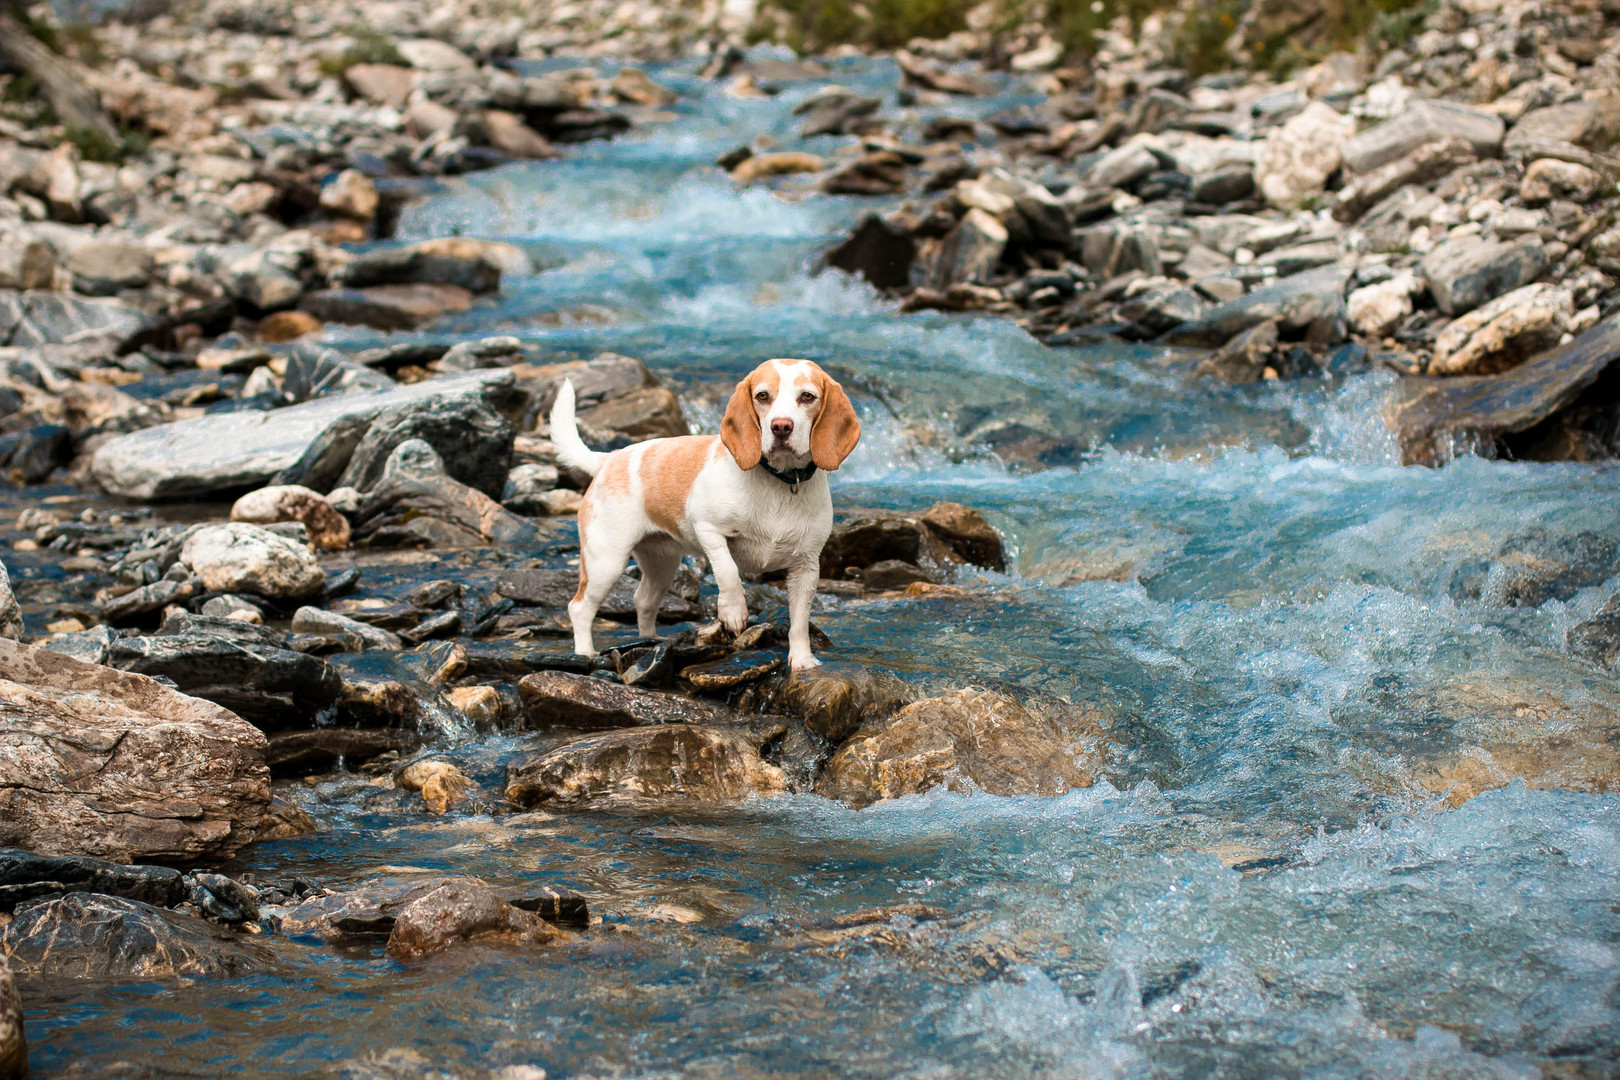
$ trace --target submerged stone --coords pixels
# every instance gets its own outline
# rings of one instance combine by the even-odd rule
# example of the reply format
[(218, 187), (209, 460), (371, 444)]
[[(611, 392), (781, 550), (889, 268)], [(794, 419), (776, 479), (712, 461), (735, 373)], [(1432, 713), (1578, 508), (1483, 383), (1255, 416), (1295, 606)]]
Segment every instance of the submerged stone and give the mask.
[(783, 771), (763, 761), (752, 741), (741, 733), (693, 724), (675, 724), (601, 733), (576, 738), (509, 766), (506, 798), (515, 805), (529, 808), (558, 806), (574, 809), (660, 809), (683, 804), (724, 804), (785, 791), (788, 785)]
[(712, 705), (674, 694), (660, 693), (619, 684), (600, 678), (561, 671), (542, 671), (523, 677), (517, 685), (524, 707), (525, 725), (531, 728), (564, 727), (591, 730), (651, 725), (724, 722), (729, 716)]
[(192, 976), (231, 978), (277, 967), (272, 952), (195, 916), (167, 911), (133, 899), (77, 892), (20, 910), (0, 935), (0, 942), (14, 971), (33, 977), (145, 980)]
[(564, 935), (539, 916), (508, 903), (487, 886), (470, 880), (448, 882), (400, 907), (387, 941), (387, 952), (397, 959), (414, 960), (456, 945), (529, 946), (548, 943)]

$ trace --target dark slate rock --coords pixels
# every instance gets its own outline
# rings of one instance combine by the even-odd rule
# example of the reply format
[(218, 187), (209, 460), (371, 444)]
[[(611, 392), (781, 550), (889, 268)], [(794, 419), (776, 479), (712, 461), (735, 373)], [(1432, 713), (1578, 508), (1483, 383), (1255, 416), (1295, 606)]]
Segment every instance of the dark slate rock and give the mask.
[(342, 766), (352, 769), (385, 753), (415, 751), (423, 741), (417, 732), (395, 728), (373, 729), (341, 728), (319, 728), (314, 730), (288, 732), (272, 736), (267, 743), (266, 762), (275, 777), (294, 777), (326, 772)]
[(847, 239), (826, 253), (824, 258), (827, 265), (864, 278), (876, 288), (897, 288), (908, 284), (917, 252), (916, 242), (908, 231), (887, 221), (879, 215), (871, 214), (864, 218)]
[(308, 726), (337, 700), (343, 684), (338, 672), (321, 659), (285, 649), (197, 635), (118, 638), (109, 645), (107, 662), (112, 668), (168, 679), (184, 693), (217, 703), (261, 727)]
[(597, 677), (545, 670), (525, 677), (517, 684), (523, 704), (526, 727), (535, 728), (562, 727), (593, 730), (665, 724), (724, 723), (730, 716), (714, 706), (677, 695), (658, 693), (613, 683)]
[(538, 915), (552, 924), (581, 930), (590, 928), (590, 918), (587, 902), (583, 896), (570, 890), (546, 885), (532, 885), (504, 898), (511, 905)]
[(1297, 274), (1256, 289), (1236, 299), (1213, 306), (1198, 319), (1172, 330), (1165, 339), (1168, 344), (1219, 347), (1251, 327), (1274, 320), (1285, 330), (1305, 332), (1308, 339), (1318, 338), (1323, 345), (1341, 340), (1345, 334), (1346, 311), (1343, 293), (1351, 272), (1346, 269), (1332, 266)]
[(186, 899), (187, 887), (180, 872), (167, 866), (125, 865), (85, 856), (47, 856), (19, 850), (0, 850), (0, 911), (12, 912), (19, 905), (44, 897), (53, 897), (72, 892), (87, 892), (119, 897), (165, 907), (173, 907)]
[(295, 401), (302, 402), (328, 395), (366, 390), (390, 390), (398, 385), (394, 380), (364, 365), (351, 360), (337, 350), (306, 343), (295, 346), (288, 354), (283, 390)]
[(31, 976), (129, 980), (170, 979), (185, 976), (234, 977), (276, 967), (269, 950), (213, 926), (201, 918), (168, 911), (132, 899), (78, 892), (23, 908), (6, 927), (0, 942), (15, 973)]
[(1544, 272), (1548, 264), (1548, 255), (1539, 237), (1532, 235), (1513, 241), (1487, 241), (1477, 235), (1449, 239), (1438, 245), (1423, 258), (1420, 269), (1438, 308), (1447, 315), (1462, 315), (1497, 297), (1534, 281)]

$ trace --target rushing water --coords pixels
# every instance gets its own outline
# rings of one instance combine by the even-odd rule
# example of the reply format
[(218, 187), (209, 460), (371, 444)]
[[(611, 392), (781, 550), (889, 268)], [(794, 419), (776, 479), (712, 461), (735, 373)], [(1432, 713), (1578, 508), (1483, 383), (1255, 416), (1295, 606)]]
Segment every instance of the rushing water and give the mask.
[[(1124, 755), (1109, 781), (1055, 800), (933, 793), (855, 811), (805, 795), (705, 815), (427, 815), (358, 778), (284, 788), (322, 824), (320, 835), (251, 848), (233, 869), (305, 874), (332, 885), (421, 870), (565, 884), (586, 893), (603, 924), (543, 953), (467, 950), (404, 967), (375, 952), (281, 944), (276, 975), (130, 986), (24, 985), (34, 1066), (41, 1075), (485, 1076), (522, 1064), (559, 1076), (1165, 1077), (1537, 1077), (1548, 1060), (1614, 1076), (1620, 1059), (1620, 805), (1614, 797), (1507, 786), (1450, 809), (1421, 777), (1516, 722), (1527, 732), (1620, 716), (1613, 679), (1566, 655), (1564, 632), (1614, 592), (1615, 580), (1528, 608), (1455, 587), (1511, 536), (1620, 533), (1620, 470), (1462, 460), (1440, 470), (1400, 468), (1378, 416), (1389, 375), (1234, 388), (1188, 381), (1184, 359), (1149, 347), (1047, 350), (1004, 321), (898, 313), (858, 281), (811, 273), (812, 257), (870, 204), (734, 190), (712, 158), (759, 133), (795, 145), (789, 108), (809, 87), (750, 102), (666, 71), (685, 94), (675, 121), (564, 159), (465, 179), (405, 215), (403, 239), (464, 233), (520, 243), (542, 270), (449, 326), (453, 334), (516, 333), (563, 358), (611, 350), (640, 357), (685, 394), (690, 416), (713, 431), (719, 394), (762, 357), (808, 355), (836, 369), (854, 389), (868, 435), (833, 487), (836, 504), (919, 509), (945, 497), (985, 509), (1016, 555), (1008, 574), (970, 577), (966, 597), (819, 604), (838, 659), (882, 663), (925, 681), (1008, 681), (1102, 707)], [(1054, 437), (1050, 468), (1009, 466), (986, 448), (1013, 422)], [(522, 740), (497, 737), (460, 748), (463, 765), (492, 793)], [(896, 904), (923, 904), (852, 932), (834, 926), (840, 915)], [(892, 69), (848, 69), (850, 81), (893, 95)]]

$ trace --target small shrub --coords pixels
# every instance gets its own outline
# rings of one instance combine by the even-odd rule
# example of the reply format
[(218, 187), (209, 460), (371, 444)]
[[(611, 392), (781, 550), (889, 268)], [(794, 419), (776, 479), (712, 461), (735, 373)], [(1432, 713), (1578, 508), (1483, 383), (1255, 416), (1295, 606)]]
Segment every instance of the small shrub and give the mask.
[(319, 64), (321, 72), (328, 75), (341, 75), (353, 66), (360, 64), (386, 64), (405, 67), (410, 65), (390, 39), (383, 35), (366, 28), (356, 28), (349, 32), (352, 42), (342, 53), (322, 59)]

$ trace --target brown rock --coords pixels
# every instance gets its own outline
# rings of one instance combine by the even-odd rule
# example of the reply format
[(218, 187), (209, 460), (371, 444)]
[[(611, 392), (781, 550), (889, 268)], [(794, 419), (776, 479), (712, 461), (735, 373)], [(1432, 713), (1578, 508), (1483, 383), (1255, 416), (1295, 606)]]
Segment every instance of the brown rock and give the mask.
[(504, 710), (500, 693), (490, 686), (470, 686), (453, 688), (447, 692), (446, 697), (453, 706), (481, 726), (493, 726), (499, 723)]
[[(422, 739), (415, 731), (390, 728), (334, 728), (279, 733), (270, 738), (266, 750), (266, 762), (275, 776), (300, 776), (327, 771), (341, 764), (353, 768), (390, 751), (409, 752), (420, 746)], [(384, 683), (385, 687), (400, 687), (398, 683)]]
[(414, 960), (458, 944), (517, 946), (539, 945), (561, 938), (564, 934), (538, 916), (511, 905), (481, 883), (465, 880), (443, 884), (400, 909), (388, 938), (387, 952), (398, 960)]
[(821, 181), (821, 189), (830, 194), (841, 194), (875, 196), (901, 193), (905, 190), (906, 164), (901, 156), (891, 151), (879, 150), (866, 153), (854, 161), (834, 171)]
[(1521, 199), (1528, 205), (1541, 205), (1558, 197), (1577, 202), (1584, 202), (1592, 198), (1602, 185), (1602, 177), (1594, 170), (1582, 164), (1548, 158), (1543, 158), (1532, 162), (1526, 169), (1520, 188)]
[(322, 188), (319, 198), (320, 206), (330, 213), (357, 221), (368, 222), (375, 218), (380, 203), (380, 199), (375, 185), (367, 175), (355, 169), (345, 169)]
[(1507, 370), (1557, 343), (1569, 326), (1574, 306), (1569, 292), (1544, 283), (1535, 283), (1510, 292), (1452, 321), (1438, 334), (1427, 373), (1443, 375), (1487, 375)]
[(825, 162), (818, 155), (802, 152), (778, 152), (750, 156), (731, 169), (730, 176), (737, 184), (745, 186), (761, 179), (776, 176), (818, 172), (825, 168)]
[(622, 100), (645, 106), (664, 106), (674, 103), (678, 96), (672, 91), (658, 84), (640, 69), (627, 67), (620, 70), (611, 83), (611, 91)]
[(688, 435), (690, 430), (676, 395), (665, 387), (648, 387), (626, 393), (580, 413), (579, 420), (591, 428), (622, 433), (636, 440)]
[(308, 813), (299, 807), (279, 797), (275, 797), (260, 822), (255, 835), (255, 842), (260, 842), (292, 838), (296, 836), (314, 834), (317, 830), (315, 823)]
[(413, 74), (409, 68), (388, 64), (354, 64), (343, 73), (344, 80), (353, 92), (374, 104), (383, 105), (398, 109), (404, 109), (412, 87)]
[(546, 138), (526, 124), (521, 116), (501, 110), (487, 110), (483, 115), (491, 146), (513, 157), (529, 159), (546, 159), (556, 157), (558, 152)]
[(531, 728), (564, 727), (591, 730), (670, 724), (726, 722), (729, 715), (711, 705), (676, 695), (638, 689), (595, 677), (554, 671), (542, 671), (526, 676), (519, 681), (518, 688), (524, 708), (526, 726)]
[(192, 976), (233, 977), (274, 968), (276, 959), (267, 949), (221, 929), (199, 917), (165, 910), (136, 900), (77, 891), (24, 909), (5, 927), (0, 946), (14, 971), (32, 977), (114, 979), (127, 982)]
[(19, 1079), (28, 1076), (27, 1050), (21, 1001), (17, 993), (9, 964), (0, 956), (0, 1078), (6, 1080)]
[(753, 796), (785, 792), (787, 780), (781, 770), (763, 761), (752, 741), (740, 733), (690, 724), (669, 724), (578, 737), (509, 767), (506, 799), (522, 807), (621, 808), (663, 809), (675, 804), (736, 803)]
[(817, 791), (857, 807), (942, 786), (957, 791), (980, 789), (996, 795), (1055, 795), (1092, 784), (1107, 741), (1094, 715), (1071, 707), (1050, 706), (1038, 713), (998, 693), (967, 689), (911, 704), (877, 726), (857, 732), (835, 752)]
[(958, 503), (941, 501), (933, 505), (921, 517), (922, 523), (948, 547), (966, 562), (993, 570), (1002, 571), (1006, 569), (1005, 551), (1001, 538), (981, 512)]
[(473, 781), (451, 763), (437, 760), (418, 760), (404, 767), (394, 778), (397, 786), (406, 791), (420, 792), (425, 805), (433, 814), (443, 814), (474, 787)]
[(907, 685), (890, 672), (830, 660), (817, 668), (793, 674), (775, 690), (771, 703), (771, 709), (803, 719), (807, 729), (831, 743), (840, 743), (860, 728), (873, 728), (911, 702), (915, 695)]
[(89, 854), (116, 860), (149, 859), (179, 861), (227, 858), (252, 838), (271, 800), (263, 734), (225, 709), (169, 689), (147, 677), (122, 672), (0, 639), (0, 830), (0, 844), (50, 854)]
[(412, 138), (421, 140), (454, 129), (459, 115), (452, 109), (425, 98), (411, 104), (404, 112), (403, 119), (406, 129)]
[(326, 289), (306, 294), (300, 304), (301, 309), (320, 320), (350, 325), (361, 325), (387, 331), (410, 330), (422, 327), (447, 314), (469, 310), (475, 298), (471, 292), (458, 286), (446, 284), (415, 283), (411, 284), (379, 285), (356, 289)]
[(269, 344), (287, 343), (320, 331), (323, 325), (322, 321), (303, 311), (289, 310), (272, 313), (258, 323), (255, 333), (260, 341)]
[(232, 507), (230, 520), (263, 525), (285, 522), (300, 522), (306, 526), (311, 543), (325, 550), (342, 550), (350, 544), (350, 527), (347, 519), (333, 507), (324, 495), (299, 485), (276, 485), (257, 490), (241, 497)]

